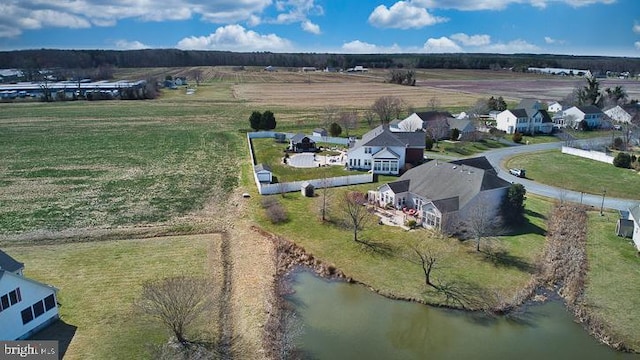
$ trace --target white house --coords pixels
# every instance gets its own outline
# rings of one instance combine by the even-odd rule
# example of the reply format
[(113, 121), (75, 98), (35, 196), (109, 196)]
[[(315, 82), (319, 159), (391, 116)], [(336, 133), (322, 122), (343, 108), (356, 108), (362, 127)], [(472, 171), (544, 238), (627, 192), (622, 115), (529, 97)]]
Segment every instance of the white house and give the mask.
[(616, 105), (616, 106), (608, 109), (604, 111), (604, 114), (610, 119), (615, 122), (622, 123), (631, 123), (635, 116), (638, 116), (639, 112), (637, 107), (632, 105), (633, 106), (624, 106)]
[(556, 113), (562, 111), (563, 107), (559, 102), (555, 101), (548, 104), (547, 111), (550, 112)]
[[(57, 289), (53, 287), (25, 277), (21, 275), (23, 266), (5, 253), (0, 250), (0, 340), (16, 340), (25, 339), (47, 326), (59, 318), (56, 296)], [(11, 267), (15, 263), (20, 264), (19, 273), (16, 269)]]
[(553, 121), (546, 110), (524, 109), (507, 109), (497, 115), (497, 128), (510, 134), (516, 132), (528, 134), (535, 133), (541, 133), (548, 134), (552, 132), (553, 128)]
[(267, 165), (263, 164), (259, 164), (255, 166), (254, 170), (256, 174), (258, 181), (262, 183), (271, 183), (273, 179), (273, 176), (271, 168)]
[(425, 134), (420, 132), (391, 132), (387, 126), (380, 125), (362, 136), (362, 139), (355, 141), (347, 152), (348, 161), (346, 166), (351, 170), (371, 170), (376, 174), (386, 174), (397, 175), (404, 168), (407, 163), (416, 164), (423, 160), (425, 145)]
[[(588, 105), (584, 106), (574, 106), (570, 108), (563, 111), (563, 115), (566, 123), (570, 123), (577, 124), (584, 120), (588, 123), (589, 128), (600, 128), (602, 124), (604, 113), (597, 107), (593, 105)], [(575, 128), (578, 125), (574, 125)]]
[(437, 140), (445, 139), (449, 137), (451, 128), (450, 122), (455, 119), (451, 113), (443, 111), (429, 111), (425, 112), (421, 112), (413, 113), (398, 123), (398, 127), (399, 131), (412, 132), (421, 130), (429, 134), (433, 138)]
[(391, 206), (400, 209), (413, 209), (417, 211), (418, 217), (418, 223), (427, 228), (436, 228), (448, 233), (455, 232), (469, 217), (474, 209), (480, 206), (487, 209), (491, 216), (498, 216), (499, 209), (510, 183), (499, 178), (494, 170), (485, 158), (477, 158), (460, 160), (452, 163), (432, 161), (409, 170), (396, 181), (380, 186), (377, 190), (369, 192), (369, 201), (381, 207)]

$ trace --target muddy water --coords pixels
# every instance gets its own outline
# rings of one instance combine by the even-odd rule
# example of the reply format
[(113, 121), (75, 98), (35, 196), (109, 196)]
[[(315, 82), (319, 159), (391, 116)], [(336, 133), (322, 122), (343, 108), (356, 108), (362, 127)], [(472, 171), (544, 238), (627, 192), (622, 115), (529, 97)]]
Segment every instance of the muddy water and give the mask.
[(640, 359), (640, 356), (616, 352), (601, 344), (591, 337), (576, 323), (560, 301), (553, 301), (540, 305), (529, 306), (524, 313), (516, 317), (498, 317), (492, 318), (479, 314), (435, 308), (414, 303), (387, 299), (372, 292), (361, 286), (321, 279), (308, 272), (294, 274), (292, 286), (295, 293), (287, 298), (294, 306), (303, 323), (304, 332), (298, 339), (299, 347), (312, 359), (521, 359)]

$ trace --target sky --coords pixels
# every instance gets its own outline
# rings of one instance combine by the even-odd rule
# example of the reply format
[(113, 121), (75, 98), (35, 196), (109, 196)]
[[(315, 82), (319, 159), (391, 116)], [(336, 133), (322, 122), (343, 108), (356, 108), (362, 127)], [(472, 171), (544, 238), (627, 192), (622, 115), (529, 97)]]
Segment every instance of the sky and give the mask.
[(368, 0), (15, 0), (3, 0), (0, 4), (0, 50), (52, 48), (63, 49), (120, 49), (169, 48), (206, 50), (337, 53), (532, 53), (640, 57), (640, 0), (408, 0), (398, 1)]

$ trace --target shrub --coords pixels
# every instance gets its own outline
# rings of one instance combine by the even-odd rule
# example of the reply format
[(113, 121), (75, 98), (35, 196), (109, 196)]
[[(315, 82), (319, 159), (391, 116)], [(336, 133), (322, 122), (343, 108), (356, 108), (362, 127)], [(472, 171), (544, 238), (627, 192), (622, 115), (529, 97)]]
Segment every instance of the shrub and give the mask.
[(417, 223), (416, 220), (412, 219), (410, 219), (405, 222), (405, 226), (406, 226), (410, 228), (414, 228), (415, 227)]
[(284, 207), (274, 198), (275, 201), (268, 207), (265, 208), (265, 212), (267, 217), (272, 224), (278, 224), (286, 222), (288, 220), (288, 216)]
[(434, 140), (429, 136), (428, 135), (425, 139), (425, 150), (430, 150), (432, 149), (434, 144)]
[(332, 122), (329, 127), (329, 131), (330, 135), (334, 137), (338, 137), (342, 132), (342, 129), (340, 125), (335, 122)]
[(631, 156), (628, 154), (623, 152), (619, 152), (615, 157), (613, 161), (613, 165), (617, 167), (624, 168), (630, 168), (631, 166)]
[(460, 132), (457, 128), (453, 128), (452, 127), (450, 136), (451, 140), (458, 140), (460, 136)]
[(517, 132), (514, 132), (513, 136), (512, 134), (512, 141), (516, 143), (521, 143), (523, 137), (521, 133)]
[(622, 138), (620, 137), (616, 137), (613, 142), (613, 148), (619, 150), (623, 150), (624, 143)]

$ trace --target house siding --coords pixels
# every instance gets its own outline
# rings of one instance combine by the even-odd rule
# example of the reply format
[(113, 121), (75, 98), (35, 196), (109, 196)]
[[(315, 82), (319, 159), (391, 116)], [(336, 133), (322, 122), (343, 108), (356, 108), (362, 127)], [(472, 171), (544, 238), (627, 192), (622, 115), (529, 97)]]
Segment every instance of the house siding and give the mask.
[[(0, 280), (0, 295), (6, 294), (16, 288), (20, 288), (21, 300), (8, 308), (0, 312), (0, 340), (15, 340), (27, 338), (39, 329), (58, 318), (58, 313), (57, 300), (55, 297), (55, 289), (43, 284), (38, 284), (19, 276), (5, 272)], [(23, 324), (21, 312), (32, 307), (36, 303), (43, 300), (52, 294), (56, 301), (56, 305), (48, 311), (46, 311), (26, 324)]]

